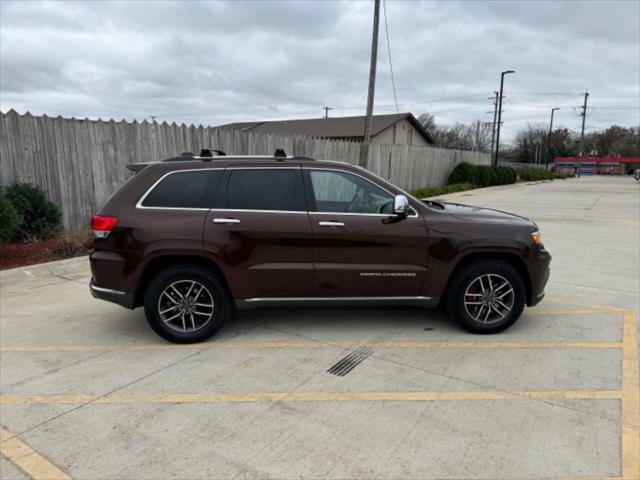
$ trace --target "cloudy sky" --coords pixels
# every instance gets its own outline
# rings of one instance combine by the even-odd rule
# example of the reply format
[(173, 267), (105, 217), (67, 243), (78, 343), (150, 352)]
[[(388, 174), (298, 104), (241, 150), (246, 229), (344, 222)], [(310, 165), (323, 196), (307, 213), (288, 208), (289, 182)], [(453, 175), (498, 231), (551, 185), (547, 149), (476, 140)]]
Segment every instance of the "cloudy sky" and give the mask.
[[(0, 5), (0, 109), (41, 114), (96, 118), (151, 119), (213, 125), (235, 121), (319, 117), (325, 104), (333, 108), (332, 116), (360, 115), (365, 113), (373, 10), (373, 1), (167, 1), (13, 2), (1, 0)], [(429, 2), (386, 0), (386, 9), (392, 61), (400, 111), (432, 112), (439, 124), (491, 119), (489, 98), (499, 86), (500, 71), (510, 69), (518, 72), (505, 78), (504, 135), (508, 141), (527, 122), (547, 124), (551, 106), (563, 108), (556, 113), (557, 125), (578, 130), (581, 119), (575, 113), (586, 87), (590, 91), (587, 130), (600, 129), (614, 123), (627, 126), (640, 125), (640, 0), (592, 2), (567, 1), (445, 1)], [(375, 114), (395, 112), (383, 16), (381, 22)]]

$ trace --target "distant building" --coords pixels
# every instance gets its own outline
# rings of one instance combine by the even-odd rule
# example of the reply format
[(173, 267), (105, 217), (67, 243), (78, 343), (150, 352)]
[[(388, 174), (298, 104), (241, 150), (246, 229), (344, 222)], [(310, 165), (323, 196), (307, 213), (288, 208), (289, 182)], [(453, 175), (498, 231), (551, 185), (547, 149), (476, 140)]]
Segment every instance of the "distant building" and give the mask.
[[(272, 133), (284, 135), (302, 135), (314, 137), (339, 140), (362, 141), (364, 136), (364, 130), (365, 116), (356, 116), (354, 117), (341, 117), (295, 120), (273, 121), (240, 122), (221, 125), (222, 128), (231, 128), (249, 132), (266, 133)], [(376, 115), (372, 116), (371, 135), (371, 143), (376, 144), (391, 144), (413, 146), (425, 146), (435, 144), (432, 136), (425, 130), (412, 113), (398, 113), (400, 114)]]
[(622, 175), (632, 173), (634, 169), (640, 168), (640, 157), (597, 157), (585, 156), (583, 157), (555, 157), (554, 160), (556, 171), (575, 171), (579, 166), (581, 175), (602, 174), (611, 174)]

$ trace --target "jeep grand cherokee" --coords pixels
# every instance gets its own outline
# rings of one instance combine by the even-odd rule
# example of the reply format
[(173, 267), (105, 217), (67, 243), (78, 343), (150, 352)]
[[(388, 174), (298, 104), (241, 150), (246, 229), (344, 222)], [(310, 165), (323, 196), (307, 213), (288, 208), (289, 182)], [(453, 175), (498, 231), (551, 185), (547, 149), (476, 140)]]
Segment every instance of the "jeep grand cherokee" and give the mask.
[(544, 247), (536, 224), (526, 218), (495, 210), (435, 201), (420, 201), (367, 170), (349, 164), (298, 157), (249, 157), (213, 156), (208, 152), (199, 156), (184, 156), (153, 163), (129, 165), (137, 173), (111, 196), (92, 219), (96, 247), (91, 256), (91, 294), (131, 309), (143, 305), (148, 322), (155, 332), (173, 342), (197, 342), (207, 339), (219, 329), (232, 309), (281, 304), (410, 304), (428, 307), (444, 306), (453, 320), (472, 333), (496, 333), (515, 323), (525, 307), (540, 303), (549, 274), (550, 255)]

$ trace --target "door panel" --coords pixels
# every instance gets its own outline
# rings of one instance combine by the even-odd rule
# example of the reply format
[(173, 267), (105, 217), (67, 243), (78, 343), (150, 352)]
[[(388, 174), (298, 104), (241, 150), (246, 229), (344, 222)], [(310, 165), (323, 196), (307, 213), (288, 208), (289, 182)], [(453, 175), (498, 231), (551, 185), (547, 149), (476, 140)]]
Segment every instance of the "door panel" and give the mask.
[(314, 263), (316, 270), (314, 285), (314, 296), (422, 296), (427, 270), (427, 248), (426, 233), (422, 219), (418, 217), (401, 218), (384, 216), (331, 213), (311, 213), (310, 217), (314, 239)]
[[(236, 298), (310, 296), (313, 278), (312, 239), (308, 215), (305, 211), (297, 213), (240, 211), (219, 209), (210, 211), (205, 222), (204, 237), (205, 251), (218, 251), (217, 257), (225, 258), (233, 279), (233, 293)], [(234, 223), (219, 223), (223, 220), (232, 220)]]
[(307, 296), (311, 294), (313, 281), (312, 240), (311, 228), (303, 194), (300, 167), (265, 168), (240, 166), (227, 169), (227, 175), (223, 183), (221, 207), (212, 210), (208, 213), (204, 229), (204, 249), (209, 253), (223, 259), (231, 288), (235, 299)]
[(427, 236), (423, 219), (413, 213), (408, 218), (392, 215), (394, 194), (360, 174), (340, 169), (304, 168), (303, 176), (314, 240), (314, 263), (316, 270), (313, 292), (317, 296), (422, 296), (427, 272)]

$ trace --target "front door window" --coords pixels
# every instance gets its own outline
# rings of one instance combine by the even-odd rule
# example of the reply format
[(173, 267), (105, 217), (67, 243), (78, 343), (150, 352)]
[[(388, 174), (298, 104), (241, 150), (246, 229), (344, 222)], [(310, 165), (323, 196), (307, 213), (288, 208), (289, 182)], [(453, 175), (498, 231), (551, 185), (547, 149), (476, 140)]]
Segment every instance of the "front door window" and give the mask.
[(382, 214), (388, 215), (393, 213), (393, 196), (376, 185), (358, 176), (343, 172), (324, 170), (310, 170), (309, 175), (312, 188), (316, 212), (337, 213)]

